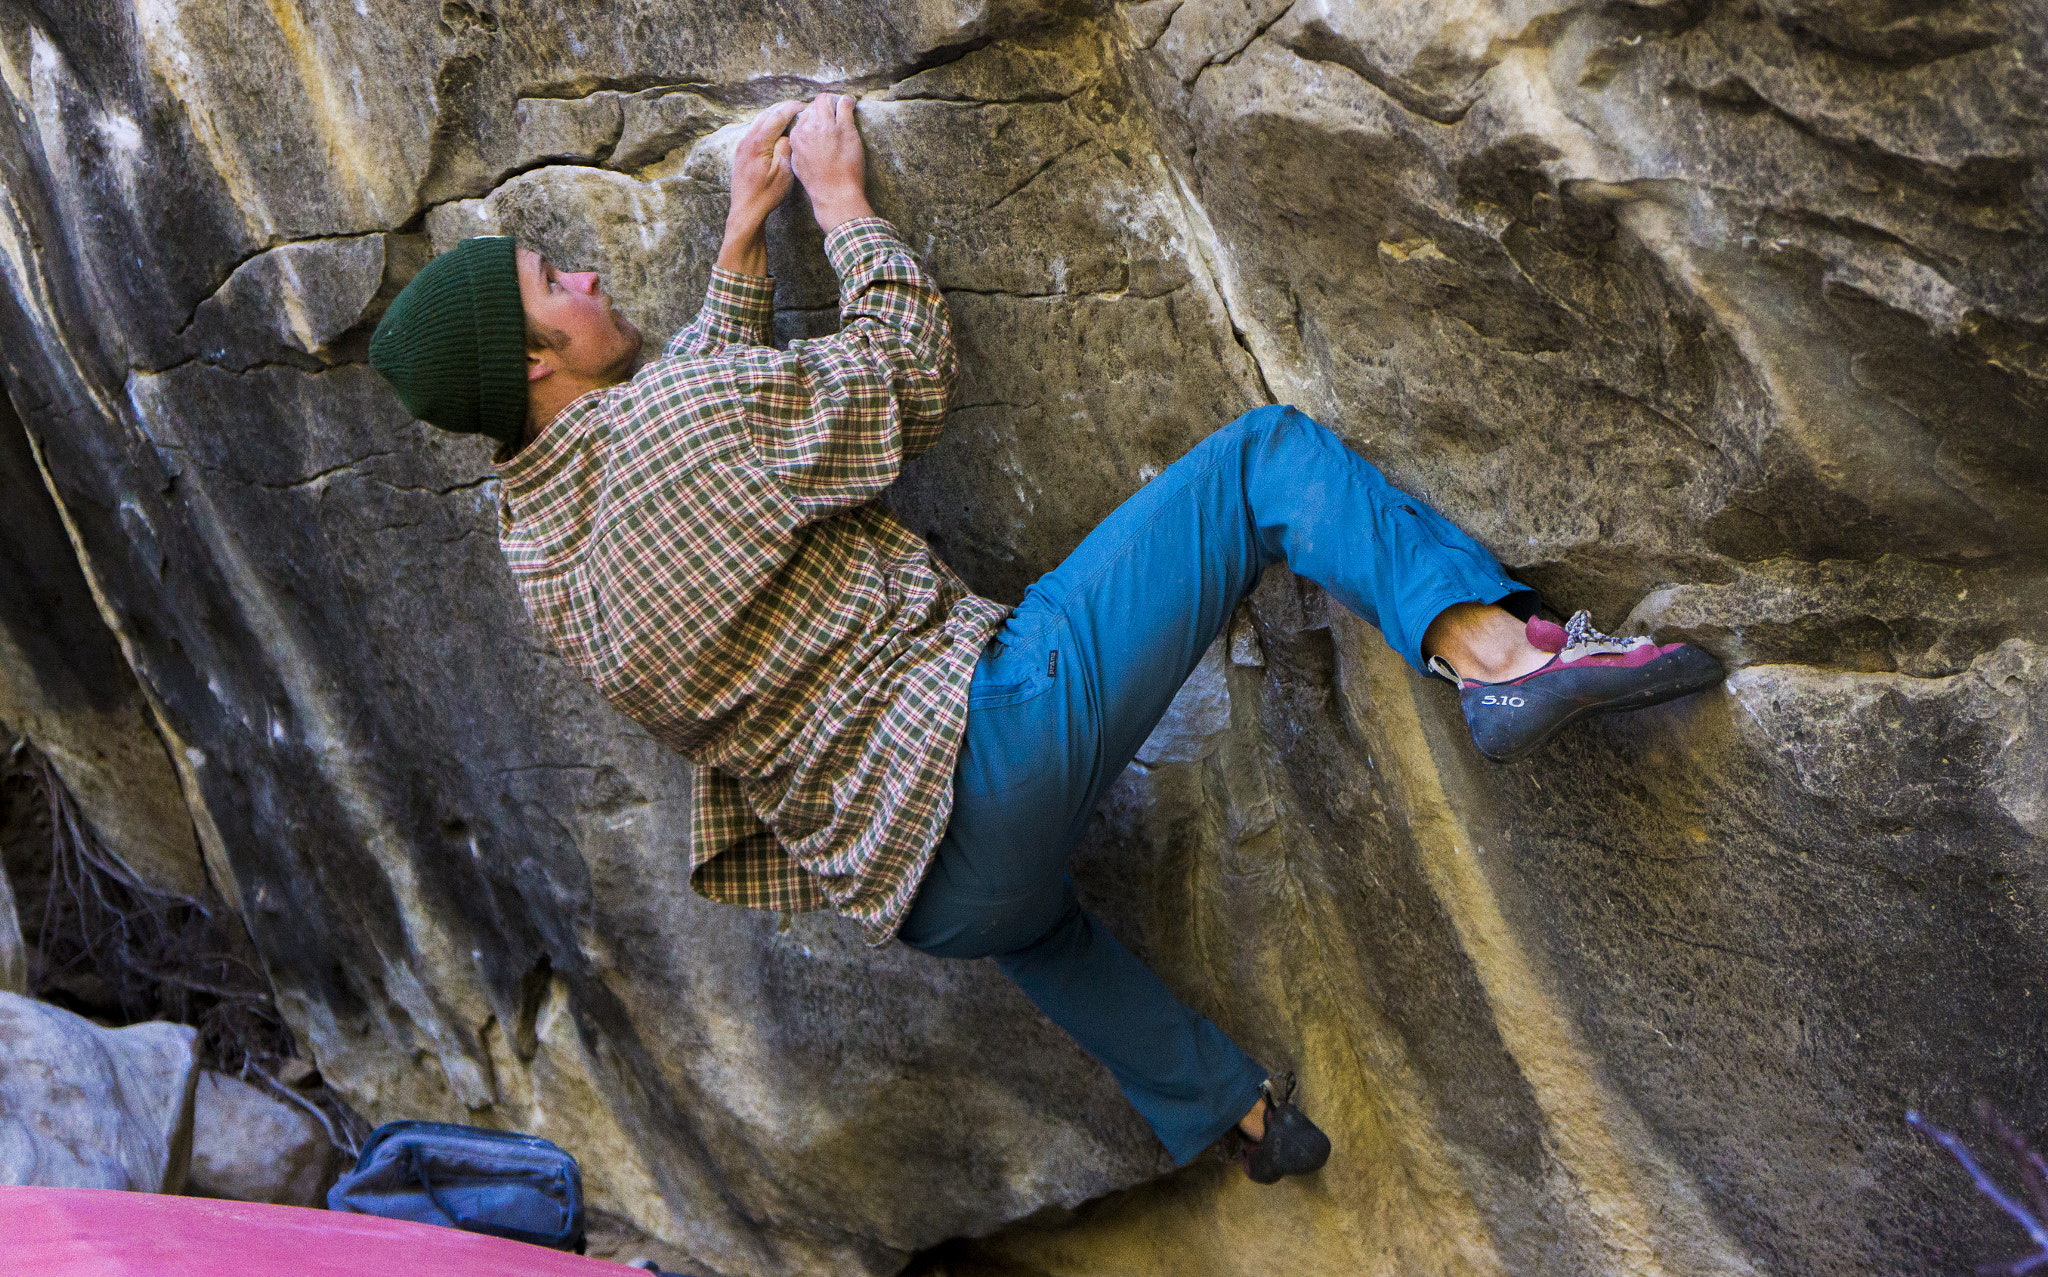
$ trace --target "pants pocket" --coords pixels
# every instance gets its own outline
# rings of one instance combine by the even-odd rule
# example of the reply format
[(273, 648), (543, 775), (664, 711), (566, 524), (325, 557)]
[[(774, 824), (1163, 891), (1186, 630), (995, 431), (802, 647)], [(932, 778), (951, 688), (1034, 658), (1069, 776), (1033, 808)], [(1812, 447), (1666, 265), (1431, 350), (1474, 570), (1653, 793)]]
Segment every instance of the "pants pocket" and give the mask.
[[(1036, 790), (1040, 801), (1053, 800), (1065, 779), (1064, 750), (1055, 715), (1045, 711), (1050, 708), (1049, 684), (1040, 683), (1027, 686), (992, 685), (992, 703), (971, 704), (954, 775), (956, 821), (964, 816), (1001, 821), (1004, 814), (990, 801), (1026, 790)], [(1041, 810), (1038, 819), (1049, 819), (1053, 813)]]
[(1051, 688), (1057, 657), (1049, 655), (1049, 645), (1037, 642), (1010, 647), (992, 639), (975, 669), (970, 687), (968, 707), (970, 713), (1018, 705), (1042, 695)]

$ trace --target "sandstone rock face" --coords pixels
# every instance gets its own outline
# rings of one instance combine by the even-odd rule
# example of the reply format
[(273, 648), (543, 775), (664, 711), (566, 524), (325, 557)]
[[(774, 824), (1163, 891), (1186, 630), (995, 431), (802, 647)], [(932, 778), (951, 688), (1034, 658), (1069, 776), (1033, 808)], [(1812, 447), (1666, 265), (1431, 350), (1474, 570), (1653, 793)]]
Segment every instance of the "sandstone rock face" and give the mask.
[(90, 583), (71, 547), (62, 515), (53, 503), (29, 440), (9, 403), (0, 403), (0, 505), (7, 513), (0, 535), (0, 725), (31, 740), (50, 759), (101, 844), (140, 882), (159, 891), (197, 899), (206, 893), (205, 872), (180, 784), (158, 732), (151, 704), (98, 611)]
[(66, 1010), (0, 991), (0, 1184), (179, 1193), (191, 1160), (195, 1085), (199, 1071), (193, 1049), (194, 1029), (158, 1022), (108, 1030)]
[(238, 1078), (214, 1070), (201, 1069), (195, 1091), (191, 1166), (187, 1193), (244, 1201), (303, 1206), (323, 1206), (326, 1187), (334, 1179), (336, 1152), (323, 1127), (308, 1112)]
[[(290, 1018), (327, 1078), (373, 1119), (422, 1115), (532, 1129), (580, 1155), (593, 1197), (716, 1273), (889, 1272), (951, 1237), (926, 1267), (1009, 1272), (1904, 1273), (1956, 1270), (2017, 1244), (1899, 1115), (1913, 1105), (1954, 1122), (1983, 1094), (2035, 1131), (2048, 1123), (2040, 981), (2048, 804), (2048, 177), (2048, 19), (2023, 1), (1727, 0), (1606, 6), (1553, 0), (1185, 0), (623, 7), (589, 0), (93, 0), (61, 7), (0, 0), (0, 263), (7, 388), (113, 639), (179, 771), (212, 878), (245, 914)], [(715, 909), (687, 892), (682, 769), (534, 641), (499, 556), (487, 446), (418, 427), (361, 361), (370, 323), (420, 260), (467, 234), (509, 230), (564, 263), (595, 268), (650, 335), (691, 316), (717, 246), (730, 142), (758, 106), (822, 87), (859, 92), (874, 198), (946, 287), (964, 367), (948, 435), (893, 492), (892, 504), (985, 594), (1012, 599), (1140, 483), (1242, 409), (1292, 400), (1481, 538), (1557, 605), (1697, 639), (1731, 662), (1725, 690), (1574, 731), (1527, 764), (1497, 769), (1472, 754), (1447, 688), (1423, 681), (1309, 583), (1272, 572), (1108, 806), (1076, 869), (1086, 894), (1176, 989), (1270, 1063), (1292, 1065), (1339, 1150), (1317, 1180), (1258, 1190), (1219, 1162), (1173, 1174), (1097, 1070), (987, 969), (862, 948), (850, 927)], [(799, 199), (770, 225), (782, 340), (831, 328), (834, 286)]]

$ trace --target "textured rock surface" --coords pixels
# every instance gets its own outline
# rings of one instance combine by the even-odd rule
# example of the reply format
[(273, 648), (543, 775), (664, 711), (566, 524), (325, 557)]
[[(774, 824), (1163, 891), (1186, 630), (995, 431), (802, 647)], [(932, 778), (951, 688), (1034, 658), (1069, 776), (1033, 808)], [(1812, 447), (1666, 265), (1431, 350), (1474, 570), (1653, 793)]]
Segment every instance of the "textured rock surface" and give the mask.
[(234, 1076), (202, 1068), (196, 1084), (190, 1173), (185, 1189), (188, 1193), (235, 1200), (315, 1207), (324, 1205), (326, 1189), (336, 1176), (336, 1151), (319, 1122), (304, 1110)]
[(177, 1193), (184, 1186), (192, 1151), (194, 1089), (199, 1071), (193, 1049), (194, 1029), (159, 1022), (108, 1030), (66, 1010), (0, 991), (0, 1184)]
[(6, 738), (24, 734), (49, 757), (103, 845), (143, 882), (160, 890), (198, 899), (206, 893), (205, 873), (177, 776), (156, 731), (150, 703), (104, 623), (13, 407), (0, 402), (0, 543), (0, 726)]
[[(534, 1129), (578, 1152), (595, 1199), (718, 1273), (887, 1272), (952, 1236), (928, 1267), (1009, 1272), (1917, 1272), (1959, 1270), (2012, 1244), (1958, 1174), (1900, 1124), (1908, 1105), (1953, 1121), (1981, 1093), (2036, 1129), (2048, 1122), (2040, 979), (2048, 762), (2048, 314), (2048, 24), (2029, 3), (1145, 0), (1141, 3), (621, 6), (586, 0), (147, 0), (42, 6), (3, 0), (0, 249), (8, 391), (185, 787), (212, 877), (243, 910), (294, 1025), (329, 1079), (371, 1117), (436, 1116)], [(1256, 1190), (1219, 1163), (1172, 1175), (1103, 1077), (986, 969), (863, 949), (833, 920), (752, 917), (695, 902), (679, 870), (688, 797), (677, 765), (534, 643), (498, 556), (486, 453), (412, 424), (359, 360), (377, 310), (426, 254), (477, 230), (511, 230), (566, 263), (597, 268), (650, 334), (696, 307), (723, 213), (725, 148), (758, 105), (823, 86), (860, 91), (874, 197), (948, 288), (965, 374), (948, 434), (891, 500), (983, 592), (1012, 599), (1123, 497), (1221, 421), (1270, 398), (1301, 403), (1565, 606), (1698, 638), (1738, 667), (1724, 692), (1574, 733), (1522, 767), (1481, 766), (1451, 703), (1310, 586), (1274, 572), (1115, 795), (1077, 868), (1086, 892), (1177, 989), (1268, 1060), (1295, 1064), (1339, 1151), (1316, 1182)], [(781, 338), (831, 327), (833, 286), (796, 206), (772, 226)]]

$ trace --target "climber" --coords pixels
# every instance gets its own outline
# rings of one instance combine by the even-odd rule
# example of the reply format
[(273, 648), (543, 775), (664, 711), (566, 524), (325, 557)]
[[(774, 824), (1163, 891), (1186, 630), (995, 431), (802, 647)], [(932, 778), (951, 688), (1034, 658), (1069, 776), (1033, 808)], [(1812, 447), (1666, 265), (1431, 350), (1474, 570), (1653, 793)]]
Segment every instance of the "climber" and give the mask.
[[(1063, 868), (1090, 815), (1265, 567), (1285, 562), (1373, 624), (1411, 665), (1453, 680), (1480, 750), (1498, 760), (1527, 754), (1570, 719), (1669, 700), (1719, 681), (1720, 664), (1695, 647), (1593, 633), (1581, 612), (1562, 628), (1535, 615), (1535, 597), (1478, 544), (1294, 408), (1263, 407), (1218, 430), (1138, 491), (1010, 609), (977, 596), (876, 500), (906, 462), (938, 439), (957, 370), (943, 298), (864, 194), (864, 155), (850, 98), (828, 95), (768, 108), (737, 142), (723, 242), (701, 312), (651, 360), (592, 272), (568, 272), (508, 238), (471, 238), (435, 259), (403, 290), (375, 331), (369, 357), (414, 415), (440, 428), (495, 438), (502, 489), (501, 544), (536, 628), (615, 705), (693, 763), (692, 887), (714, 900), (775, 911), (832, 909), (857, 921), (872, 945), (896, 938), (943, 958), (988, 958), (1109, 1069), (1178, 1164), (1237, 1128), (1248, 1174), (1262, 1183), (1320, 1168), (1330, 1145), (1292, 1100), (1292, 1074), (1273, 1077), (1211, 1023), (1190, 1010), (1079, 905)], [(800, 180), (841, 283), (841, 330), (774, 350), (764, 221)]]

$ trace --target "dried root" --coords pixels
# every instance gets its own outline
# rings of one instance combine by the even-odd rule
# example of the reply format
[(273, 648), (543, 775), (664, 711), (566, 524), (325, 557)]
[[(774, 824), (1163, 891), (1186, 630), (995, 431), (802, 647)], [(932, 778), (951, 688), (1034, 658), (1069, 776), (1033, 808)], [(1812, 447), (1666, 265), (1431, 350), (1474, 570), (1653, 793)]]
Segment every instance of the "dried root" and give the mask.
[(15, 740), (0, 768), (0, 861), (13, 884), (30, 962), (31, 993), (110, 1026), (160, 1020), (190, 1025), (198, 1031), (196, 1047), (202, 1065), (251, 1081), (312, 1114), (343, 1154), (354, 1156), (368, 1125), (320, 1081), (276, 1009), (270, 982), (239, 918), (217, 897), (201, 900), (165, 892), (145, 883), (99, 844), (55, 768), (26, 738)]

